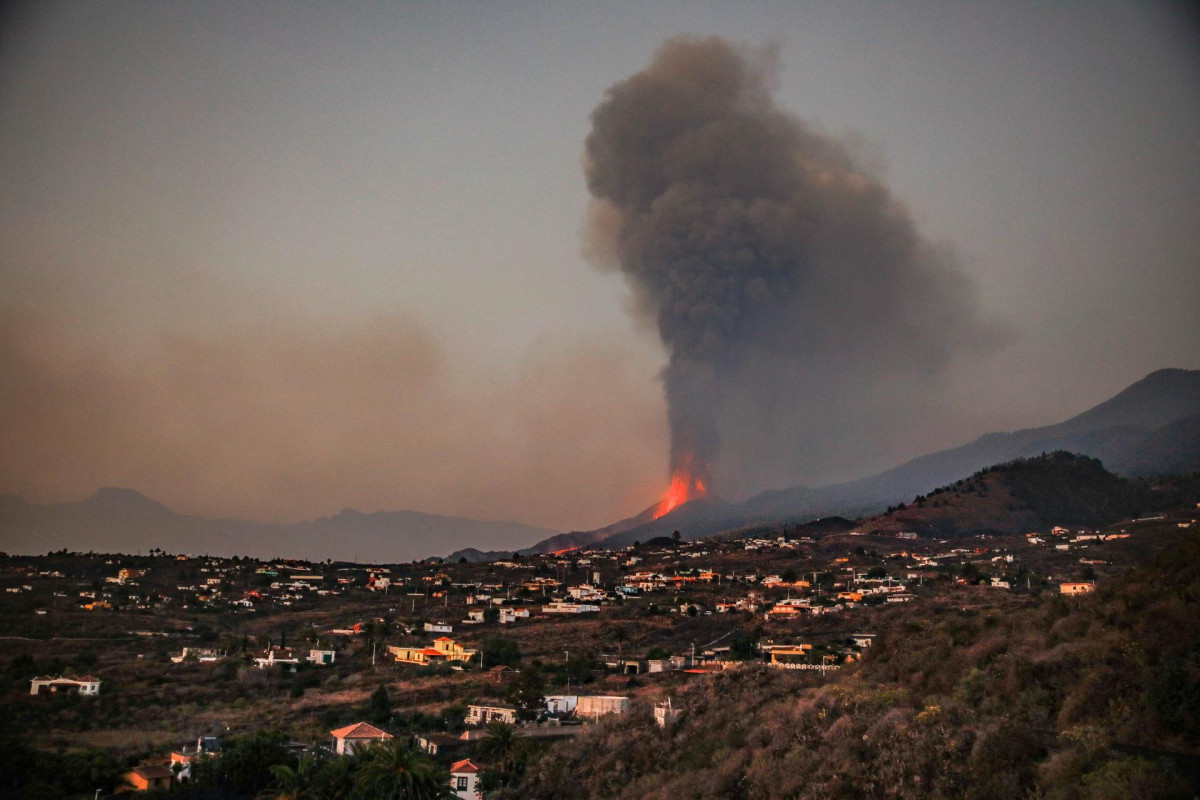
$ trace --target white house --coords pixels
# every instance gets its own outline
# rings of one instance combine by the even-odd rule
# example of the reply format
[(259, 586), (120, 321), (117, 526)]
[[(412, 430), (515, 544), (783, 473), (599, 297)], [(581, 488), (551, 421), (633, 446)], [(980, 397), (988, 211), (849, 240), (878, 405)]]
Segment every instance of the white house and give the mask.
[(573, 599), (580, 601), (600, 601), (606, 598), (605, 592), (589, 584), (568, 587), (568, 595)]
[(570, 695), (563, 695), (559, 696), (545, 696), (546, 710), (552, 714), (566, 714), (576, 709), (578, 702), (578, 697)]
[(335, 662), (336, 654), (334, 650), (311, 649), (307, 659), (310, 663), (321, 666), (326, 666), (331, 665)]
[(32, 679), (30, 695), (49, 694), (74, 693), (86, 696), (98, 696), (101, 682), (98, 678), (90, 676), (82, 676), (78, 677), (65, 675), (59, 677), (43, 676)]
[(432, 633), (451, 633), (453, 629), (452, 625), (444, 623), (426, 622), (424, 625), (424, 631)]
[(339, 755), (351, 755), (358, 749), (377, 741), (391, 740), (393, 736), (365, 722), (360, 722), (343, 728), (331, 731), (335, 753)]
[(468, 759), (464, 759), (453, 764), (451, 768), (450, 786), (454, 796), (466, 800), (482, 800), (483, 795), (478, 787), (479, 768)]
[(259, 656), (253, 659), (257, 668), (267, 668), (278, 665), (285, 666), (294, 671), (300, 660), (291, 648), (276, 646), (271, 646)]
[(527, 619), (531, 616), (529, 610), (525, 608), (501, 608), (499, 620), (501, 624), (510, 624), (515, 623), (517, 619)]
[(484, 725), (491, 722), (497, 721), (509, 724), (515, 724), (517, 720), (517, 712), (515, 708), (505, 707), (496, 707), (480, 705), (470, 705), (463, 722), (468, 725)]
[(572, 603), (556, 601), (542, 607), (543, 613), (554, 614), (569, 614), (598, 613), (600, 610), (599, 606), (591, 604)]
[(190, 658), (191, 659), (200, 662), (214, 662), (218, 660), (222, 657), (219, 650), (210, 648), (194, 648), (184, 647), (180, 655), (171, 657), (172, 663), (182, 663)]

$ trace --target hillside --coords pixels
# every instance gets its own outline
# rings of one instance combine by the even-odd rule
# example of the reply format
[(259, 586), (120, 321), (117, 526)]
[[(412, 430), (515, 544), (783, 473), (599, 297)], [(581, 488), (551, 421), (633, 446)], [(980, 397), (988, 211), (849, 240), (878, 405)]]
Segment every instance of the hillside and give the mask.
[(682, 718), (664, 730), (655, 726), (648, 705), (600, 724), (573, 740), (554, 747), (528, 767), (521, 782), (501, 797), (553, 800), (572, 798), (794, 798), (818, 800), (849, 798), (1054, 798), (1058, 800), (1100, 800), (1104, 798), (1192, 798), (1200, 787), (1200, 684), (1193, 678), (1200, 661), (1200, 535), (1195, 535), (1090, 595), (1070, 601), (1055, 594), (1014, 604), (992, 590), (979, 588), (974, 605), (928, 602), (918, 606), (888, 608), (877, 622), (881, 634), (860, 663), (825, 676), (751, 666), (700, 679), (672, 692), (672, 704)]
[(1096, 459), (1064, 452), (1056, 452), (1034, 458), (1020, 459), (985, 469), (860, 522), (858, 530), (875, 533), (913, 532), (944, 537), (977, 533), (1017, 533), (1060, 525), (1098, 527), (1117, 521), (1200, 501), (1200, 475), (1188, 475), (1155, 481), (1122, 478), (1110, 472)]

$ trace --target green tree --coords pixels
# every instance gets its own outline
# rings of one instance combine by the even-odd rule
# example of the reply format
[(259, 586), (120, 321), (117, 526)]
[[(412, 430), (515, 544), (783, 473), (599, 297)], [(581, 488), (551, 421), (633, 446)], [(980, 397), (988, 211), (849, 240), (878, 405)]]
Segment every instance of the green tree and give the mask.
[(545, 683), (538, 668), (534, 666), (526, 666), (518, 674), (508, 685), (505, 698), (515, 706), (521, 719), (533, 719), (545, 706)]
[(519, 662), (522, 656), (517, 642), (503, 637), (486, 637), (481, 644), (482, 658), (485, 666), (490, 667), (501, 665), (513, 666)]
[(272, 777), (271, 785), (256, 796), (262, 800), (302, 800), (313, 796), (313, 778), (315, 766), (314, 758), (301, 757), (295, 769), (285, 764), (274, 764), (270, 769)]
[(494, 721), (487, 724), (485, 737), (479, 741), (478, 750), (480, 757), (497, 762), (504, 773), (513, 773), (522, 755), (521, 741), (517, 736), (517, 728), (513, 725), (498, 721)]
[(371, 695), (368, 702), (366, 713), (370, 721), (380, 724), (386, 724), (392, 715), (392, 702), (386, 685), (380, 685)]
[(377, 800), (435, 800), (451, 796), (447, 776), (443, 775), (427, 756), (399, 738), (377, 743), (365, 750), (365, 757), (356, 772), (355, 782), (360, 795)]

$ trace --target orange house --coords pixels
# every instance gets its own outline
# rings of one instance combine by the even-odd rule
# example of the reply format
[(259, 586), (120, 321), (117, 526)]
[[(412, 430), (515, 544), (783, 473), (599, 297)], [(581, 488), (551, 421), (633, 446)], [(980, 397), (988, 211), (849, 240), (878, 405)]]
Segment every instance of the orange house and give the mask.
[(136, 767), (125, 773), (122, 777), (129, 785), (118, 788), (116, 793), (169, 789), (173, 783), (174, 775), (171, 769), (163, 765), (145, 765)]

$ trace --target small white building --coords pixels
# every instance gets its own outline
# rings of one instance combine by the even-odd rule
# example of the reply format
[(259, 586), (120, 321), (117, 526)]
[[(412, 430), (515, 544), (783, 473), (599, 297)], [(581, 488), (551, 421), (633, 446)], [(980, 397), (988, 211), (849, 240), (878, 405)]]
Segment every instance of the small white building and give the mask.
[(432, 633), (451, 633), (453, 629), (452, 625), (447, 623), (429, 622), (424, 623), (424, 631)]
[(501, 608), (499, 620), (501, 624), (510, 624), (515, 623), (517, 619), (527, 619), (531, 616), (529, 610), (525, 608)]
[(331, 665), (335, 662), (336, 654), (335, 650), (311, 649), (307, 659), (310, 663), (320, 666), (326, 666)]
[(351, 755), (359, 749), (374, 742), (390, 740), (393, 736), (365, 722), (360, 722), (343, 728), (331, 731), (334, 750), (337, 755)]
[(543, 613), (554, 614), (571, 614), (598, 613), (600, 610), (599, 606), (592, 604), (561, 602), (563, 601), (556, 601), (542, 607)]
[(661, 728), (665, 728), (669, 726), (679, 718), (682, 712), (673, 708), (669, 697), (664, 701), (656, 704), (654, 710), (655, 721), (657, 726)]
[(78, 677), (66, 675), (58, 677), (44, 676), (32, 679), (30, 695), (75, 693), (86, 696), (98, 696), (101, 682), (98, 678), (90, 676), (82, 676)]
[(482, 800), (483, 795), (478, 787), (479, 768), (468, 759), (464, 759), (453, 764), (451, 768), (450, 786), (453, 795), (464, 800)]
[(463, 722), (468, 725), (484, 725), (488, 723), (497, 721), (509, 724), (515, 724), (517, 720), (517, 709), (509, 707), (498, 707), (479, 705), (470, 705)]
[(546, 696), (545, 699), (547, 711), (552, 714), (566, 714), (575, 710), (578, 704), (578, 696), (570, 695), (559, 695), (555, 696)]
[(214, 662), (220, 659), (222, 656), (219, 650), (210, 648), (194, 648), (184, 647), (180, 655), (171, 657), (172, 663), (182, 663), (190, 659), (196, 661), (204, 663), (209, 662)]

